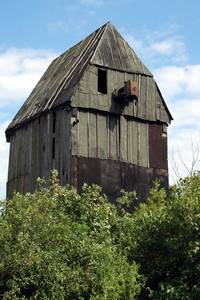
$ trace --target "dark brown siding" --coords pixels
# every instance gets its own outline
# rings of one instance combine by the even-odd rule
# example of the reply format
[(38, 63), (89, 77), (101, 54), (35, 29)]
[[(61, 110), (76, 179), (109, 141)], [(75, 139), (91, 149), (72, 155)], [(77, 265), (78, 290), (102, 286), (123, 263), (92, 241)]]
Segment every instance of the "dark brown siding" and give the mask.
[(166, 169), (167, 170), (168, 169), (167, 152), (167, 136), (162, 130), (162, 125), (160, 124), (149, 124), (149, 160), (150, 168)]
[(138, 201), (145, 201), (148, 195), (149, 190), (152, 186), (153, 182), (156, 178), (159, 179), (162, 187), (168, 188), (168, 174), (167, 170), (161, 169), (157, 169), (141, 167), (128, 163), (124, 162), (111, 160), (107, 159), (103, 159), (80, 157), (72, 156), (71, 161), (71, 178), (70, 183), (76, 187), (77, 187), (79, 191), (84, 183), (93, 184), (97, 184), (102, 187), (103, 191), (107, 194), (110, 199), (116, 199), (116, 197), (120, 195), (121, 188), (127, 191), (131, 191), (136, 190), (138, 197)]

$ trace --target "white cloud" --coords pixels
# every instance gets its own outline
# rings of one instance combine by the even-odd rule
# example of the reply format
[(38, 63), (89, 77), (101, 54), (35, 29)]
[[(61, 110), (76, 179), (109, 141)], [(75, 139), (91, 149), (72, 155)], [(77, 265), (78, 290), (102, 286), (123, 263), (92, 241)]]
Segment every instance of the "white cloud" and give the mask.
[(8, 165), (9, 149), (9, 145), (10, 144), (6, 143), (5, 134), (5, 130), (8, 125), (10, 122), (11, 121), (7, 121), (0, 124), (0, 200), (4, 199), (6, 194), (6, 187), (7, 175)]
[(180, 128), (176, 130), (174, 125), (169, 131), (169, 166), (170, 182), (171, 184), (175, 183), (177, 179), (190, 175), (192, 171), (200, 169), (200, 127), (194, 128)]
[(196, 97), (200, 98), (200, 64), (195, 64), (197, 65), (176, 66), (166, 66), (155, 70), (154, 75), (166, 98), (167, 97), (173, 97), (181, 95), (185, 98), (188, 96), (191, 97)]
[(166, 39), (159, 41), (155, 42), (149, 46), (149, 51), (155, 51), (155, 53), (157, 53), (161, 55), (174, 56), (174, 55), (177, 56), (177, 52), (179, 56), (178, 59), (181, 60), (185, 60), (186, 56), (186, 52), (184, 43), (179, 39), (177, 38), (172, 38), (170, 39)]
[(0, 199), (5, 197), (7, 174), (9, 144), (6, 143), (5, 136), (5, 130), (8, 125), (9, 121), (1, 121), (6, 118), (12, 117), (14, 116), (9, 116), (9, 108), (11, 108), (14, 103), (23, 101), (29, 94), (34, 87), (37, 82), (40, 78), (52, 59), (55, 57), (55, 53), (49, 50), (21, 49), (12, 48), (0, 52), (0, 106), (2, 111), (0, 113), (0, 182)]
[[(152, 34), (145, 34), (142, 39), (137, 37), (132, 34), (125, 34), (126, 39), (130, 45), (136, 52), (140, 56), (150, 63), (159, 65), (165, 64), (170, 62), (175, 63), (185, 62), (187, 59), (187, 52), (184, 43), (180, 37), (173, 34), (170, 35), (166, 33), (166, 37), (164, 32), (159, 35), (156, 31), (155, 34), (151, 33)], [(165, 58), (165, 60), (162, 59)]]
[(55, 53), (49, 50), (22, 49), (12, 48), (0, 53), (0, 107), (8, 105), (15, 101), (18, 101), (26, 98), (37, 82), (51, 61), (55, 57)]
[(172, 183), (175, 176), (173, 167), (175, 162), (176, 166), (175, 169), (178, 169), (179, 176), (183, 177), (189, 175), (187, 171), (191, 171), (194, 158), (199, 153), (195, 166), (195, 169), (200, 169), (200, 115), (200, 64), (195, 65), (187, 65), (182, 67), (178, 66), (168, 66), (155, 70), (154, 74), (159, 86), (166, 101), (169, 106), (174, 119), (169, 128), (169, 155), (170, 179)]

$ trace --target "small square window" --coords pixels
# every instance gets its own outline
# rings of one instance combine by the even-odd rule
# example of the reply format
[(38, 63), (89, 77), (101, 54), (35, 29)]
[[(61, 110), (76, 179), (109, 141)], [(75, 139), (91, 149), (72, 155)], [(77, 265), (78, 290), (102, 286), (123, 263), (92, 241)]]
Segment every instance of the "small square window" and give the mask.
[(103, 94), (107, 94), (107, 71), (108, 70), (98, 69), (98, 92), (99, 92)]

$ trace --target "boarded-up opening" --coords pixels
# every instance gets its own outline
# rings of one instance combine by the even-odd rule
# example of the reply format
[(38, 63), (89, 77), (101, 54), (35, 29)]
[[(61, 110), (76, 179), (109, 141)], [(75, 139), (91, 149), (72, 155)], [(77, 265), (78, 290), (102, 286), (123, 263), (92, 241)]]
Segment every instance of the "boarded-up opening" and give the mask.
[(162, 135), (162, 125), (160, 124), (149, 124), (149, 155), (150, 167), (154, 168), (163, 169), (168, 169), (167, 154), (167, 137)]
[(105, 94), (107, 94), (107, 71), (102, 69), (98, 69), (98, 92)]

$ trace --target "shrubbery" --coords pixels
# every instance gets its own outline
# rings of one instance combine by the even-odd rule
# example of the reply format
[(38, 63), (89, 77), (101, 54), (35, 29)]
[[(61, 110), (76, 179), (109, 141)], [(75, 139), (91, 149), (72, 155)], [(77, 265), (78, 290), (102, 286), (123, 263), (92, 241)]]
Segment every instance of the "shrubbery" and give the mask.
[(140, 204), (133, 213), (127, 212), (127, 205), (136, 198), (134, 193), (124, 193), (121, 198), (117, 200), (115, 205), (110, 203), (99, 187), (84, 185), (80, 194), (73, 188), (59, 186), (56, 173), (54, 170), (49, 189), (41, 179), (40, 187), (35, 193), (23, 195), (16, 194), (8, 201), (3, 203), (3, 207), (0, 217), (0, 293), (3, 299), (60, 299), (81, 300), (167, 299), (200, 299), (200, 238), (200, 173), (180, 181), (171, 191), (169, 195), (156, 183), (146, 204)]

